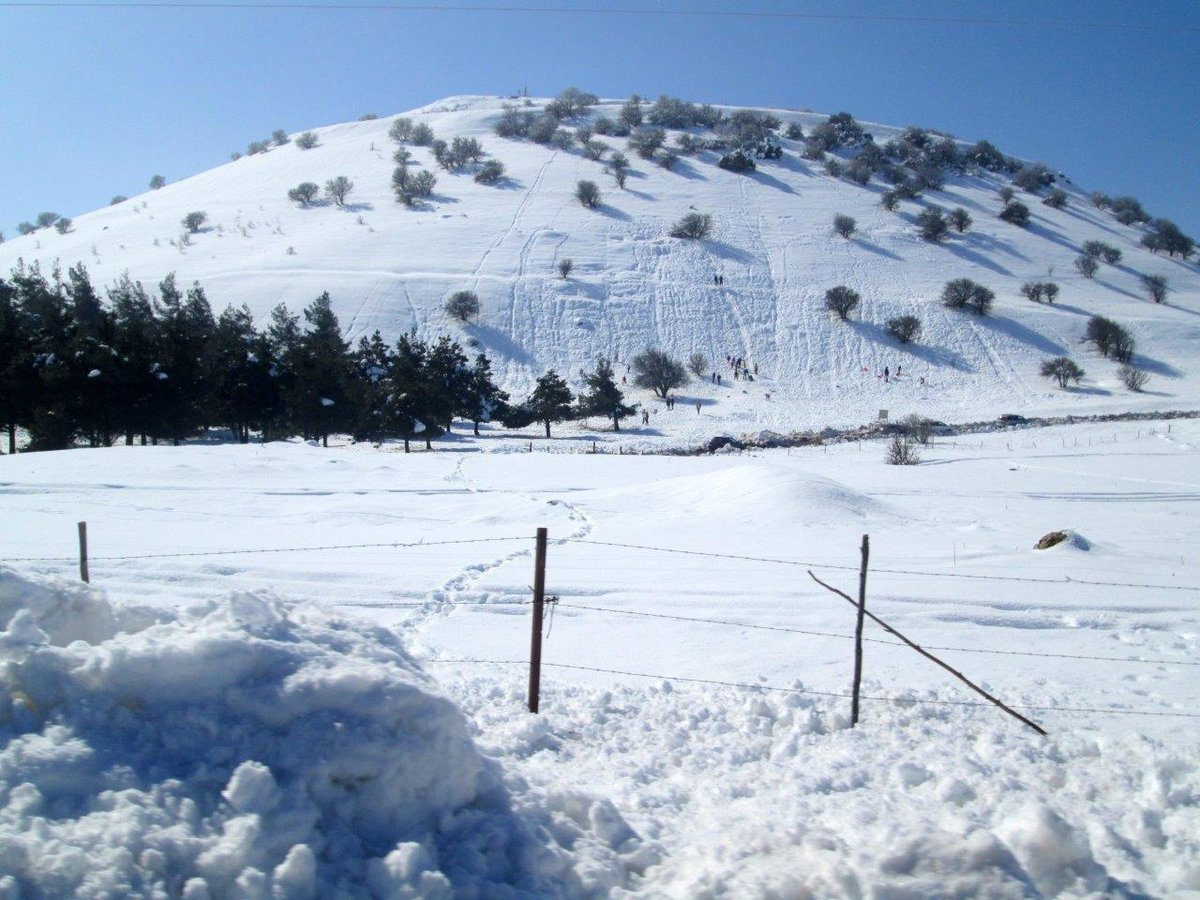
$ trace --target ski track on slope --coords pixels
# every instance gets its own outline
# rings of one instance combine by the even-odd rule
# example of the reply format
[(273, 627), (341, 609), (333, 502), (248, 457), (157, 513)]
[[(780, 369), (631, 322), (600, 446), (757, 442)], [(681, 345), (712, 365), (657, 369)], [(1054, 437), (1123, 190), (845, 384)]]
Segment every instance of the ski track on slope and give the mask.
[(514, 212), (507, 229), (489, 246), (471, 272), (472, 277), (478, 277), (482, 269), (493, 254), (513, 233), (522, 219), (532, 199), (542, 184), (546, 172), (557, 156), (557, 151), (547, 159), (542, 164), (530, 187), (528, 188)]

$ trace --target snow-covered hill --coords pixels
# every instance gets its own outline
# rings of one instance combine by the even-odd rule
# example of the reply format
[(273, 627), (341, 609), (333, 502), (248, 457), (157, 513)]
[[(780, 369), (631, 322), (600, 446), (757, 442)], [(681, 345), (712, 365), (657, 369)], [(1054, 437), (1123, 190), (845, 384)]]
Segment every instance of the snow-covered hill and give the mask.
[[(885, 184), (856, 185), (800, 158), (801, 142), (782, 140), (785, 155), (744, 176), (719, 169), (714, 151), (684, 157), (669, 171), (628, 152), (623, 138), (600, 138), (634, 162), (625, 190), (580, 151), (499, 138), (493, 132), (505, 99), (475, 96), (452, 98), (406, 114), (444, 139), (475, 136), (508, 173), (496, 187), (476, 184), (470, 174), (438, 171), (428, 148), (411, 147), (415, 165), (438, 173), (435, 195), (415, 210), (396, 203), (391, 188), (395, 143), (387, 136), (394, 116), (316, 129), (319, 145), (304, 151), (292, 142), (79, 217), (66, 235), (47, 229), (0, 245), (0, 273), (22, 260), (47, 268), (83, 261), (96, 284), (109, 284), (125, 271), (150, 286), (174, 270), (181, 283), (201, 282), (215, 308), (246, 303), (262, 326), (271, 307), (281, 301), (298, 310), (327, 289), (351, 338), (379, 329), (388, 338), (415, 327), (424, 337), (450, 332), (487, 350), (510, 390), (520, 396), (547, 367), (574, 374), (601, 352), (623, 362), (651, 345), (683, 357), (699, 351), (726, 380), (719, 388), (706, 376), (683, 391), (686, 408), (702, 404), (675, 435), (816, 427), (919, 412), (947, 420), (991, 418), (1001, 412), (1076, 413), (1135, 409), (1194, 408), (1200, 404), (1200, 382), (1191, 362), (1200, 332), (1200, 278), (1194, 265), (1140, 249), (1141, 231), (1090, 205), (1086, 191), (1060, 178), (1070, 202), (1059, 211), (1017, 191), (1033, 212), (1027, 229), (1001, 221), (998, 191), (1009, 178), (985, 172), (947, 177), (945, 188), (888, 212), (879, 203)], [(1135, 362), (1152, 376), (1145, 394), (1126, 392), (1112, 363), (1080, 341), (1088, 318), (1098, 313), (1125, 325), (1139, 343)], [(968, 277), (996, 292), (994, 314), (984, 319), (943, 308), (937, 300), (945, 281)], [(974, 227), (935, 246), (920, 239), (913, 219), (930, 204), (969, 211)], [(347, 206), (296, 206), (287, 191), (305, 180), (320, 184), (340, 174), (355, 182)], [(1088, 240), (1104, 241), (1122, 251), (1122, 261), (1085, 280), (1072, 264)], [(1062, 391), (1038, 374), (1043, 359), (1072, 355), (1089, 375), (1076, 390)], [(442, 310), (449, 292), (475, 290), (483, 302), (478, 324), (457, 325)], [(712, 239), (690, 242), (668, 237), (670, 225), (692, 210), (713, 215)], [(862, 304), (847, 324), (825, 311), (824, 291), (840, 283), (862, 293)], [(884, 329), (885, 320), (904, 313), (919, 316), (924, 330), (918, 343), (901, 347)], [(1019, 290), (1030, 279), (1057, 281), (1062, 291), (1053, 305), (1031, 303)], [(729, 382), (725, 356), (742, 356), (762, 374), (754, 383)], [(1172, 291), (1161, 306), (1145, 299), (1141, 274), (1165, 275)], [(600, 184), (601, 207), (586, 210), (573, 196), (580, 178)], [(181, 219), (191, 211), (205, 211), (208, 225), (183, 246)], [(837, 213), (856, 218), (859, 231), (847, 241), (832, 231)], [(777, 110), (778, 117), (810, 129), (825, 116)], [(867, 124), (880, 144), (900, 130)], [(605, 101), (590, 114), (614, 117), (620, 104)], [(559, 278), (556, 264), (566, 257), (575, 263), (570, 278)], [(885, 366), (901, 378), (878, 378)]]

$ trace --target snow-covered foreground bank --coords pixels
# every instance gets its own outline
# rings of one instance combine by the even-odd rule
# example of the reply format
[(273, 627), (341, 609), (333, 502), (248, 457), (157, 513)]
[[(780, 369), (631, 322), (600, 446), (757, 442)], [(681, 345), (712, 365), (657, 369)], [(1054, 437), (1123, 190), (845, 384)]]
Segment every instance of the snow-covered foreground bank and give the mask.
[[(1200, 888), (1200, 785), (1196, 677), (1200, 648), (1196, 547), (1200, 425), (1191, 420), (1013, 431), (930, 447), (917, 468), (884, 467), (879, 443), (691, 459), (475, 452), (398, 453), (299, 446), (128, 448), (0, 458), (0, 560), (11, 566), (0, 611), (6, 669), (0, 863), (8, 891), (129, 895), (204, 877), (210, 896), (299, 896), (297, 888), (433, 896), (448, 883), (465, 895), (823, 896), (1177, 895)], [(861, 534), (872, 538), (868, 599), (875, 612), (1047, 728), (1043, 739), (959, 687), (943, 672), (869, 625), (863, 723), (847, 727), (853, 610), (810, 580), (806, 570), (853, 594)], [(550, 529), (548, 590), (561, 598), (549, 627), (541, 716), (523, 712), (534, 528)], [(74, 577), (75, 521), (88, 520), (95, 596), (39, 579)], [(1077, 538), (1046, 552), (1031, 549), (1041, 534), (1064, 527)]]

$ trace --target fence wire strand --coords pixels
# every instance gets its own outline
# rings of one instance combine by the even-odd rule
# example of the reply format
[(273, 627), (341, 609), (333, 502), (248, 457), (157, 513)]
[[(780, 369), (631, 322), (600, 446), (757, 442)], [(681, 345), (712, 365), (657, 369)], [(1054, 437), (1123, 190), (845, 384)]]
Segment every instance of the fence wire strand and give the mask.
[[(602, 607), (566, 602), (560, 602), (564, 609), (577, 609), (631, 616), (690, 622), (747, 629), (764, 630), (849, 640), (854, 640), (854, 635), (793, 628), (784, 626), (764, 625), (723, 620)], [(1044, 658), (1080, 659), (1080, 660), (1190, 666), (1200, 666), (1200, 662), (1162, 659), (1139, 659), (1124, 657), (991, 649), (928, 645), (922, 642), (921, 646), (928, 650), (934, 650)], [(866, 637), (863, 641), (884, 645), (901, 647), (905, 646), (902, 642)]]
[[(690, 683), (787, 694), (802, 694), (841, 699), (851, 699), (851, 694), (845, 693), (786, 687), (632, 671), (562, 663), (542, 662), (543, 667), (556, 668), (651, 679), (673, 682)], [(1118, 715), (1200, 719), (1200, 713), (1190, 712), (1147, 711), (1108, 707), (1085, 707), (1019, 704), (1008, 704), (1014, 709), (1043, 712)], [(974, 701), (860, 695), (860, 699), (902, 706), (913, 706), (923, 704), (964, 707), (996, 708), (993, 704)], [(469, 658), (442, 658), (425, 660), (429, 664), (498, 665), (513, 665), (528, 666), (528, 661)]]
[[(361, 549), (400, 549), (499, 542), (525, 541), (531, 539), (527, 536), (432, 541), (367, 543), (302, 547), (217, 550), (114, 556), (88, 556), (88, 562), (106, 562), (215, 556), (245, 554), (262, 554)], [(48, 557), (4, 558), (2, 562), (77, 562), (78, 556)]]
[[(1200, 591), (1200, 586), (1104, 581), (1074, 578), (1065, 575), (1062, 579), (925, 571), (881, 568), (871, 567), (870, 574), (886, 574), (936, 578), (953, 578), (990, 581), (1062, 585), (1077, 585), (1185, 591)], [(659, 547), (647, 545), (598, 541), (581, 538), (567, 538), (560, 542), (628, 549), (671, 554), (743, 561), (809, 568), (814, 568), (858, 572), (858, 566), (745, 555)]]

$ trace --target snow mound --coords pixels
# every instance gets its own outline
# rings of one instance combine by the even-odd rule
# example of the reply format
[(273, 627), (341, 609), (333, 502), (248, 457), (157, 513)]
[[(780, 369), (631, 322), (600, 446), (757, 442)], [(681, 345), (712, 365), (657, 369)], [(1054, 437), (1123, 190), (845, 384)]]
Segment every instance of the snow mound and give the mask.
[(646, 508), (674, 508), (683, 519), (722, 520), (731, 515), (747, 515), (758, 521), (815, 524), (857, 524), (867, 517), (886, 513), (885, 505), (832, 479), (781, 467), (771, 466), (757, 462), (723, 470), (665, 480), (635, 488), (639, 503)]
[[(622, 883), (624, 868), (615, 847), (632, 854), (640, 843), (615, 812), (563, 824), (557, 812), (515, 795), (497, 765), (478, 753), (458, 706), (440, 695), (389, 630), (331, 618), (313, 609), (293, 608), (266, 594), (238, 594), (160, 620), (115, 609), (100, 595), (82, 587), (37, 582), (0, 570), (0, 874), (0, 896), (356, 897), (577, 896)], [(576, 859), (587, 859), (583, 875), (576, 872)]]

